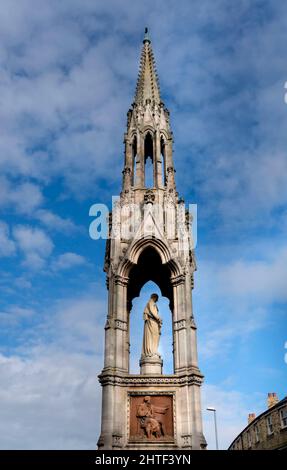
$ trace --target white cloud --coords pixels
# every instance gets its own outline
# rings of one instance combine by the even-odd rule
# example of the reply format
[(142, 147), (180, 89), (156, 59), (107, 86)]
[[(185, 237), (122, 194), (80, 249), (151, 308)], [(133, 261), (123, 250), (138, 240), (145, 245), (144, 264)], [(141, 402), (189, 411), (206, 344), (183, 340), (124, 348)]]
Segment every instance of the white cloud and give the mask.
[(27, 268), (35, 271), (39, 271), (44, 268), (45, 264), (45, 258), (39, 254), (40, 253), (30, 251), (25, 254), (25, 258), (23, 262), (23, 266)]
[(287, 250), (286, 243), (274, 244), (272, 240), (265, 242), (258, 242), (258, 245), (253, 247), (252, 243), (247, 247), (241, 245), (233, 246), (233, 252), (229, 253), (230, 247), (226, 247), (227, 258), (217, 261), (211, 259), (202, 262), (198, 275), (199, 288), (209, 293), (209, 297), (217, 298), (232, 299), (236, 303), (250, 300), (266, 306), (270, 302), (281, 302), (287, 300)]
[(39, 228), (35, 228), (28, 226), (19, 225), (15, 227), (13, 231), (15, 239), (16, 239), (20, 247), (25, 253), (27, 252), (34, 251), (44, 256), (48, 256), (51, 252), (53, 248), (52, 242), (45, 232)]
[(0, 221), (0, 256), (10, 256), (14, 254), (15, 252), (15, 245), (14, 241), (10, 238), (9, 227), (5, 222)]
[(87, 356), (74, 353), (65, 354), (61, 351), (54, 350), (47, 345), (27, 358), (16, 356), (7, 357), (0, 354), (0, 383), (1, 421), (0, 426), (1, 438), (0, 449), (95, 449), (99, 431), (100, 393), (97, 377), (99, 369), (99, 364), (95, 356)]
[(267, 327), (270, 321), (267, 309), (261, 308), (255, 308), (248, 304), (239, 306), (232, 308), (232, 300), (229, 307), (223, 306), (224, 317), (222, 319), (222, 312), (210, 321), (208, 329), (205, 329), (203, 340), (199, 344), (199, 356), (204, 360), (211, 360), (218, 361), (219, 359), (230, 357), (230, 352), (236, 343), (245, 345), (248, 340), (257, 332)]
[(15, 306), (10, 306), (5, 310), (0, 311), (0, 322), (2, 325), (9, 326), (14, 326), (17, 324), (22, 320), (29, 319), (35, 314), (35, 310), (31, 308), (25, 308), (20, 306), (14, 305)]
[(25, 258), (24, 263), (28, 268), (35, 269), (40, 269), (44, 266), (46, 258), (48, 258), (52, 251), (54, 246), (52, 241), (45, 232), (41, 229), (22, 225), (17, 225), (13, 230), (13, 234), (16, 241), (20, 249), (24, 254)]
[[(85, 6), (81, 6), (79, 13), (80, 20), (69, 17), (70, 5), (52, 8), (46, 4), (44, 10), (51, 10), (46, 18), (34, 13), (25, 26), (21, 27), (13, 40), (22, 51), (20, 55), (15, 52), (15, 43), (11, 48), (11, 38), (4, 33), (3, 43), (10, 52), (9, 57), (2, 57), (5, 65), (2, 70), (2, 121), (5, 126), (5, 139), (1, 141), (0, 158), (0, 166), (5, 174), (37, 178), (49, 182), (52, 177), (61, 175), (71, 185), (70, 190), (81, 192), (98, 179), (109, 175), (114, 178), (109, 161), (117, 151), (117, 144), (122, 147), (121, 138), (123, 131), (120, 124), (125, 113), (124, 105), (125, 89), (115, 86), (115, 75), (108, 57), (114, 58), (114, 48), (118, 46), (115, 36), (108, 40), (103, 40), (97, 45), (90, 44), (88, 36), (81, 25), (81, 20), (85, 22)], [(120, 175), (121, 159), (113, 162), (118, 165)], [(27, 24), (31, 24), (32, 31), (27, 32)], [(24, 21), (26, 21), (26, 11), (22, 11)], [(95, 18), (94, 27), (98, 24)]]
[(33, 217), (38, 220), (44, 225), (50, 229), (53, 230), (71, 234), (77, 231), (80, 231), (80, 227), (77, 226), (71, 219), (67, 218), (63, 218), (51, 211), (46, 209), (40, 209), (33, 213)]
[(224, 258), (220, 259), (221, 248), (204, 261), (199, 262), (199, 269), (195, 279), (196, 285), (194, 296), (195, 317), (200, 321), (202, 339), (199, 345), (199, 356), (209, 361), (215, 361), (219, 359), (228, 359), (235, 346), (237, 351), (245, 347), (253, 336), (257, 333), (266, 331), (276, 320), (274, 313), (274, 305), (285, 304), (287, 297), (287, 251), (285, 242), (277, 246), (271, 240), (266, 243), (261, 242), (256, 245), (224, 247), (226, 251)]
[[(14, 355), (0, 355), (0, 412), (1, 416), (0, 431), (2, 437), (0, 444), (1, 449), (95, 449), (100, 429), (100, 388), (97, 377), (103, 366), (103, 332), (106, 305), (104, 301), (95, 300), (90, 293), (84, 296), (70, 298), (51, 304), (37, 313), (38, 323), (34, 324), (28, 329), (21, 331), (21, 346), (14, 350)], [(15, 313), (22, 315), (29, 312), (15, 307)]]
[(64, 270), (83, 265), (87, 265), (88, 263), (86, 259), (82, 256), (76, 253), (68, 252), (58, 256), (58, 258), (53, 262), (51, 267), (53, 271), (57, 271)]
[(7, 178), (2, 177), (0, 181), (0, 206), (4, 207), (8, 207), (17, 212), (21, 214), (29, 214), (42, 204), (43, 200), (43, 196), (39, 186), (33, 183), (29, 182), (24, 182), (22, 183), (9, 181)]
[(258, 298), (266, 302), (271, 301), (287, 301), (287, 248), (276, 251), (273, 259), (265, 259), (258, 261), (239, 260), (227, 266), (223, 266), (218, 273), (218, 282), (220, 291), (223, 293), (228, 285), (229, 295), (236, 296)]
[(54, 320), (48, 313), (45, 326), (54, 341), (60, 343), (62, 348), (66, 348), (71, 351), (77, 351), (100, 354), (101, 358), (103, 353), (103, 335), (99, 335), (99, 328), (103, 331), (106, 315), (106, 310), (105, 295), (100, 294), (101, 290), (97, 289), (98, 295), (96, 296), (90, 294), (82, 297), (62, 300), (57, 302), (54, 307), (57, 326), (55, 329)]
[(21, 289), (29, 289), (33, 286), (32, 285), (31, 281), (24, 276), (19, 276), (21, 277), (14, 277), (14, 283), (16, 286), (17, 287)]

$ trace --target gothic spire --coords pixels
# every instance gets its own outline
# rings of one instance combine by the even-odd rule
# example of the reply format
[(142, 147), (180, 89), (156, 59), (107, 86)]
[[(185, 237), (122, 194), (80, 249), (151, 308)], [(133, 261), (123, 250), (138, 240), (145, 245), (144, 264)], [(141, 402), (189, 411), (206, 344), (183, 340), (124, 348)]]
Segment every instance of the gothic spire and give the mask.
[(158, 78), (151, 43), (148, 32), (148, 28), (145, 28), (145, 33), (143, 41), (142, 53), (141, 54), (140, 65), (136, 89), (134, 103), (139, 104), (145, 105), (147, 100), (151, 100), (151, 103), (155, 103), (159, 104), (161, 102), (160, 95), (160, 91)]

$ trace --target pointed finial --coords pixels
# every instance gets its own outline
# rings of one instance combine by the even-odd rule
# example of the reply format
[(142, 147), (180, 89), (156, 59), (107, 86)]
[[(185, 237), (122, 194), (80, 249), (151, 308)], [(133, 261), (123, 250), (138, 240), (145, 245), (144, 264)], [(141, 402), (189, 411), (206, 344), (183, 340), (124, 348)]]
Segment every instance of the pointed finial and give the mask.
[(145, 33), (143, 41), (144, 44), (146, 42), (151, 43), (149, 36), (148, 29), (149, 28), (145, 27)]
[(137, 104), (141, 103), (141, 104), (145, 105), (148, 100), (155, 102), (159, 105), (161, 100), (160, 97), (160, 92), (158, 78), (156, 72), (156, 67), (150, 40), (148, 32), (148, 28), (145, 28), (145, 33), (141, 55), (139, 72), (136, 89), (135, 98), (135, 103)]

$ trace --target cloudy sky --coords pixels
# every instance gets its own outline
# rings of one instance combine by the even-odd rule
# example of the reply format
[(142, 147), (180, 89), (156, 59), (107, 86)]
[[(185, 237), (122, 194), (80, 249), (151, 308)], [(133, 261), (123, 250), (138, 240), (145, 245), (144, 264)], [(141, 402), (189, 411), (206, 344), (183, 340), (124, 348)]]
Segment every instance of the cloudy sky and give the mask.
[[(155, 0), (149, 1), (82, 0), (0, 0), (0, 236), (1, 288), (0, 323), (0, 449), (94, 449), (99, 435), (100, 390), (97, 380), (103, 361), (103, 327), (107, 313), (105, 279), (103, 271), (104, 242), (89, 239), (89, 208), (95, 201), (111, 205), (111, 196), (119, 193), (123, 160), (123, 135), (126, 123), (126, 113), (133, 99), (144, 27), (149, 25), (160, 79), (163, 100), (170, 110), (175, 141), (174, 152), (178, 188), (186, 201), (198, 204), (198, 238), (194, 306), (198, 330), (200, 367), (206, 377), (203, 392), (204, 410), (209, 404), (217, 407), (220, 448), (226, 448), (246, 423), (248, 412), (259, 413), (265, 409), (267, 392), (277, 392), (280, 398), (286, 397), (287, 386), (284, 344), (287, 340), (287, 145), (287, 107), (284, 101), (284, 84), (287, 80), (286, 56), (287, 4), (282, 0)], [(153, 285), (147, 285), (133, 307), (131, 367), (136, 371), (138, 358), (136, 323), (142, 316), (142, 306)], [(160, 309), (166, 323), (161, 348), (165, 359), (165, 371), (169, 371), (171, 355), (170, 319), (166, 299), (161, 299)], [(214, 448), (213, 422), (207, 411), (202, 411), (209, 448)]]

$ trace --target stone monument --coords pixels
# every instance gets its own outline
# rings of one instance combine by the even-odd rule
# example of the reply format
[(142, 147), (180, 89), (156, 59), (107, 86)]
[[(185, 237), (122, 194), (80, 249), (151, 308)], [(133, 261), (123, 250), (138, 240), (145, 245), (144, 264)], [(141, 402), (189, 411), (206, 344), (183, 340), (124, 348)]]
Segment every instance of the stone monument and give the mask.
[[(172, 147), (173, 141), (169, 113), (161, 99), (151, 42), (146, 29), (143, 43), (138, 80), (133, 104), (127, 115), (127, 129), (125, 135), (125, 156), (122, 191), (115, 203), (109, 219), (109, 235), (106, 245), (105, 268), (109, 297), (105, 336), (104, 367), (99, 377), (102, 388), (102, 409), (101, 432), (98, 442), (98, 449), (204, 449), (206, 445), (202, 430), (200, 387), (204, 378), (198, 367), (196, 335), (196, 326), (193, 314), (192, 300), (193, 276), (196, 266), (191, 230), (192, 219), (176, 189)], [(130, 315), (142, 313), (132, 311), (132, 300), (139, 295), (142, 288), (147, 281), (154, 281), (158, 286), (162, 296), (168, 298), (172, 321), (174, 374), (163, 374), (163, 360), (158, 351), (162, 321), (157, 306), (158, 294), (153, 294), (147, 303), (143, 313), (143, 339), (139, 374), (131, 374), (129, 368), (130, 332)], [(152, 181), (148, 184), (147, 161), (152, 163)]]

